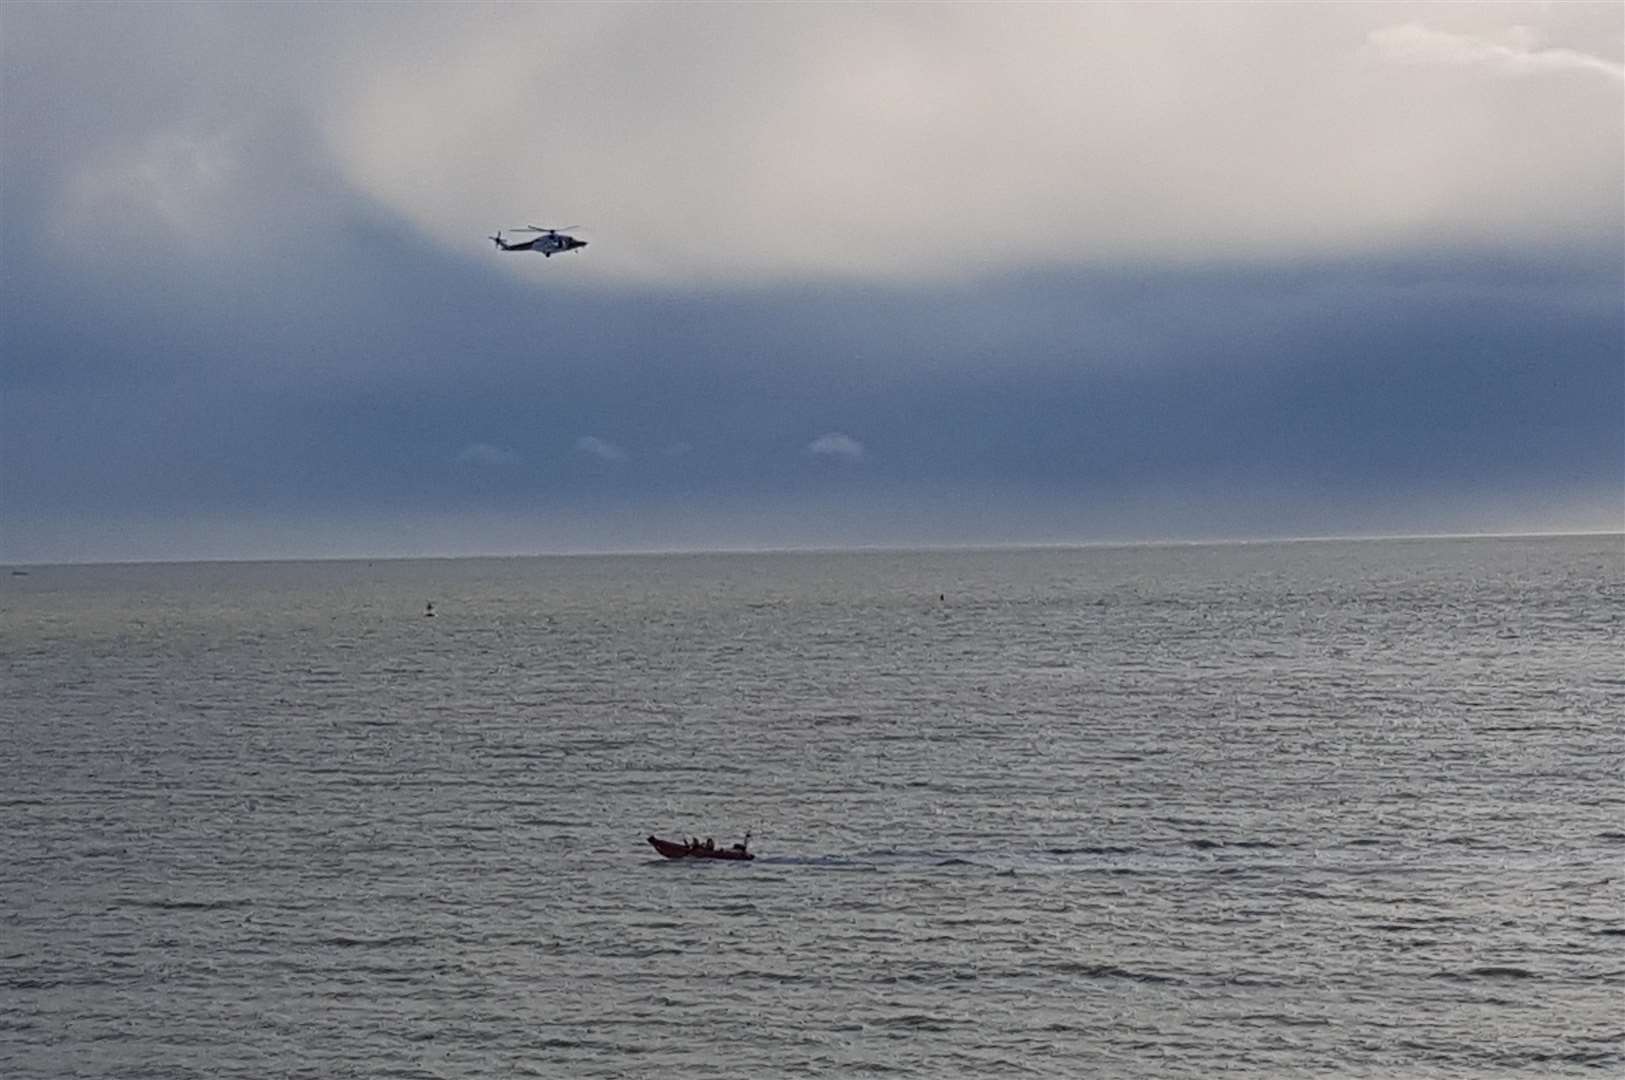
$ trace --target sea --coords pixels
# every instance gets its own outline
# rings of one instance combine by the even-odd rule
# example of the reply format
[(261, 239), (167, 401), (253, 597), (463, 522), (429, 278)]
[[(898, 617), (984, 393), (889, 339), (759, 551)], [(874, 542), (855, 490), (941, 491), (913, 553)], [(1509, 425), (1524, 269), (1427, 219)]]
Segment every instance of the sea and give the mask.
[[(1625, 538), (1617, 535), (978, 550), (55, 566), (0, 569), (0, 1077), (33, 1078), (1491, 1077), (1625, 1074)], [(754, 862), (665, 861), (645, 837), (741, 839), (748, 830)]]

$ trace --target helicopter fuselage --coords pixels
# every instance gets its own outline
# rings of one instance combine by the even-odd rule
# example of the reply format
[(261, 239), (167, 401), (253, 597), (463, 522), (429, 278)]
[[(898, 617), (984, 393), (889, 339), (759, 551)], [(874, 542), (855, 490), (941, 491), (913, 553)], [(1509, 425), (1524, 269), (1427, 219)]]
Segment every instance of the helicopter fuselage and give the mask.
[(586, 247), (588, 242), (563, 234), (549, 233), (527, 241), (509, 243), (497, 237), (492, 238), (500, 250), (507, 252), (528, 251), (538, 252), (549, 258), (554, 253), (561, 253)]

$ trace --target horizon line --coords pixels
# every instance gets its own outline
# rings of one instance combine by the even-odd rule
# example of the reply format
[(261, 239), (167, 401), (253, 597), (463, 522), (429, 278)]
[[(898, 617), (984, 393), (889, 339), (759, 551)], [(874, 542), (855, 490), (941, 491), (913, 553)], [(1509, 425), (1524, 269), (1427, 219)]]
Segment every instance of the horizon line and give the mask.
[(1232, 547), (1279, 544), (1348, 543), (1448, 540), (1544, 539), (1625, 536), (1623, 529), (1440, 533), (1348, 534), (1182, 539), (1007, 541), (964, 543), (920, 543), (829, 545), (708, 546), (606, 550), (574, 549), (457, 554), (387, 555), (331, 555), (264, 557), (218, 556), (214, 557), (0, 562), (0, 567), (14, 570), (26, 567), (93, 567), (291, 563), (389, 562), (593, 558), (642, 558), (732, 555), (931, 553), (1205, 547)]

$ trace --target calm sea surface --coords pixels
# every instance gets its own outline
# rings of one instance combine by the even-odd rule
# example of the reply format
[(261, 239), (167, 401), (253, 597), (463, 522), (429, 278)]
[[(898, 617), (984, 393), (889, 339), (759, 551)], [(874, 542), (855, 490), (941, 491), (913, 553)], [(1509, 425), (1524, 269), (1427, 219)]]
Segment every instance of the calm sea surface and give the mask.
[[(1069, 1077), (1625, 1075), (1625, 541), (1618, 536), (1115, 549), (28, 568), (0, 579), (0, 1069), (4, 1077)], [(730, 844), (748, 828), (760, 858), (750, 864), (661, 862), (643, 837), (699, 833)]]

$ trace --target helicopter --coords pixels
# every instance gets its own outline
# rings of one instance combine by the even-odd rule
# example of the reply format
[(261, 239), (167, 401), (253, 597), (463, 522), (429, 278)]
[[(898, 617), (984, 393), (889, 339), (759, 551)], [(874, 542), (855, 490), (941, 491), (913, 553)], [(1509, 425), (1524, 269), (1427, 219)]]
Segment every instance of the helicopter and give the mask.
[(587, 246), (587, 242), (567, 235), (568, 231), (580, 226), (568, 226), (561, 228), (551, 228), (528, 225), (508, 230), (514, 232), (530, 232), (539, 234), (532, 239), (510, 243), (504, 241), (500, 230), (496, 235), (489, 237), (499, 249), (506, 252), (521, 251), (537, 251), (550, 258), (552, 254), (575, 250)]

